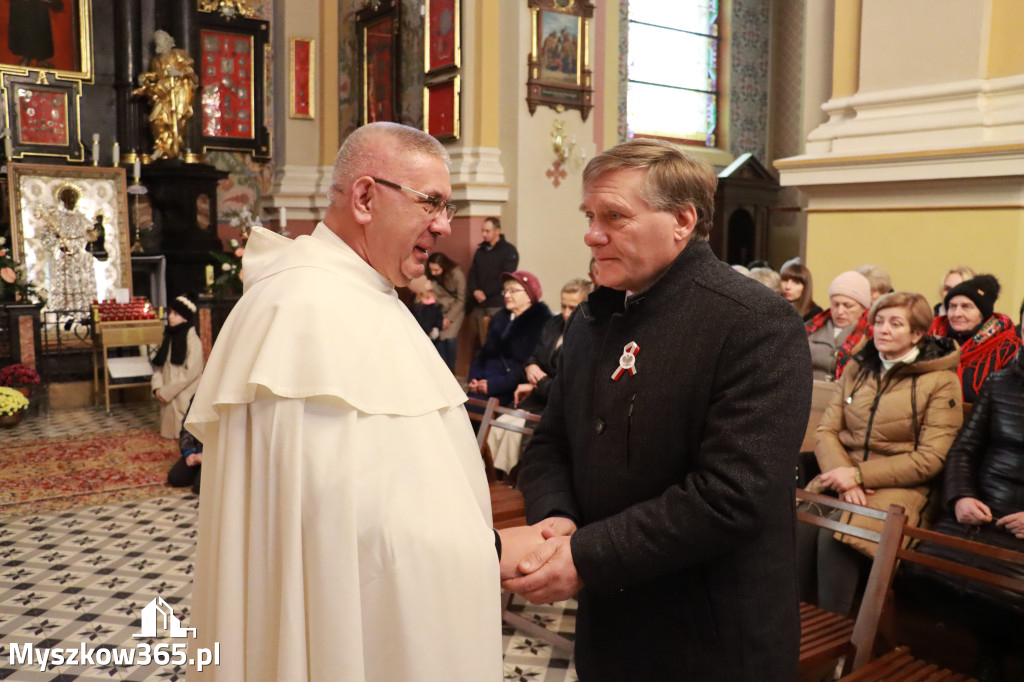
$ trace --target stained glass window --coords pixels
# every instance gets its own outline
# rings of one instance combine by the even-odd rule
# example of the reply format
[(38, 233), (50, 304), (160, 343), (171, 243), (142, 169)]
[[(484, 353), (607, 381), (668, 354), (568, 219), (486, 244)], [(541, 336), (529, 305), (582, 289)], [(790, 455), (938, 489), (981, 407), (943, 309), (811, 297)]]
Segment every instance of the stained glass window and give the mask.
[(718, 0), (630, 0), (628, 22), (627, 124), (629, 136), (663, 137), (706, 146), (714, 146), (718, 119), (717, 112)]

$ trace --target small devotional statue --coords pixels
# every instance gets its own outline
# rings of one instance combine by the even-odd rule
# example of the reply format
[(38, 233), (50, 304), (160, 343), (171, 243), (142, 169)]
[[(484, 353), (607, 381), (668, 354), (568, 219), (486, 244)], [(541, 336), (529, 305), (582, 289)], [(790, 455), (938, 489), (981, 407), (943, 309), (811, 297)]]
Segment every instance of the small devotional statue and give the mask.
[(35, 215), (38, 220), (37, 236), (49, 256), (49, 270), (48, 277), (50, 292), (47, 308), (51, 310), (68, 311), (87, 311), (97, 295), (96, 277), (94, 267), (94, 257), (87, 249), (91, 237), (95, 238), (94, 224), (77, 206), (82, 193), (74, 184), (64, 183), (55, 190), (56, 206), (36, 206)]
[(132, 92), (136, 95), (144, 95), (149, 99), (151, 106), (149, 120), (154, 142), (153, 158), (178, 158), (184, 155), (184, 141), (187, 123), (194, 113), (192, 103), (198, 83), (198, 79), (193, 67), (193, 61), (183, 49), (174, 48), (174, 39), (165, 31), (157, 30), (154, 35), (156, 53), (150, 63), (151, 71), (143, 73), (139, 76), (140, 87)]

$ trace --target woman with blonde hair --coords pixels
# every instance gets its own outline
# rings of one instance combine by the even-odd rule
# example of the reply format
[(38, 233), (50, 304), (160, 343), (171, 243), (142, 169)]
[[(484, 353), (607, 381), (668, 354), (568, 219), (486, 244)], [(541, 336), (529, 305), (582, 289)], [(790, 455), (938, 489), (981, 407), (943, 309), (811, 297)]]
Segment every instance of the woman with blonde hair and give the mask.
[(969, 266), (957, 266), (946, 271), (943, 276), (939, 290), (940, 296), (939, 302), (935, 304), (933, 309), (936, 317), (946, 314), (946, 308), (944, 302), (945, 297), (952, 288), (965, 281), (972, 279), (978, 275)]
[[(885, 511), (892, 503), (904, 506), (910, 525), (917, 525), (931, 491), (931, 481), (942, 471), (945, 457), (962, 423), (960, 387), (956, 372), (960, 352), (952, 340), (926, 334), (932, 319), (931, 307), (921, 294), (901, 292), (882, 295), (869, 310), (868, 321), (875, 327), (873, 336), (848, 365), (839, 382), (839, 388), (817, 427), (818, 442), (814, 452), (822, 473), (808, 487), (834, 491), (844, 501)], [(799, 529), (801, 599), (813, 599), (815, 578), (820, 607), (845, 615), (851, 612), (857, 588), (878, 545), (850, 536), (839, 536), (807, 526), (810, 530)], [(882, 522), (858, 515), (851, 524), (880, 531)]]

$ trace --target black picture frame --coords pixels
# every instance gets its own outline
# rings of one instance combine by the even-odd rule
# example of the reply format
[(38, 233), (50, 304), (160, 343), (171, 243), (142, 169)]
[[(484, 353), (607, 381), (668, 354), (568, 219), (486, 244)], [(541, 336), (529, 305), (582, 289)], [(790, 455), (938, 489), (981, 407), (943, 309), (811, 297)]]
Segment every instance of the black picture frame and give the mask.
[[(84, 158), (84, 149), (80, 139), (80, 111), (81, 81), (60, 79), (44, 72), (36, 72), (24, 75), (5, 72), (0, 74), (5, 125), (11, 136), (11, 160), (22, 159), (27, 156), (60, 158), (73, 162), (81, 162)], [(59, 139), (44, 140), (40, 135), (40, 122), (49, 123), (61, 131), (58, 135)], [(33, 93), (41, 95), (44, 102), (60, 102), (59, 106), (43, 103), (32, 103)]]

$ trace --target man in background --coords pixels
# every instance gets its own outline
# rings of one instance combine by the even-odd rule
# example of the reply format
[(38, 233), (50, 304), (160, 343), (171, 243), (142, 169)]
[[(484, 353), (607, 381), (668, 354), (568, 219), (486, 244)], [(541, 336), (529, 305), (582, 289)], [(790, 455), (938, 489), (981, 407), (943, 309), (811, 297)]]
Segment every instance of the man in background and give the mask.
[(467, 279), (467, 289), (470, 293), (469, 302), (472, 306), (472, 317), (476, 321), (481, 343), (485, 341), (482, 323), (483, 317), (490, 317), (504, 307), (502, 273), (517, 271), (519, 256), (516, 247), (506, 240), (501, 231), (501, 220), (496, 217), (488, 217), (483, 221), (482, 232), (483, 240), (475, 251)]

